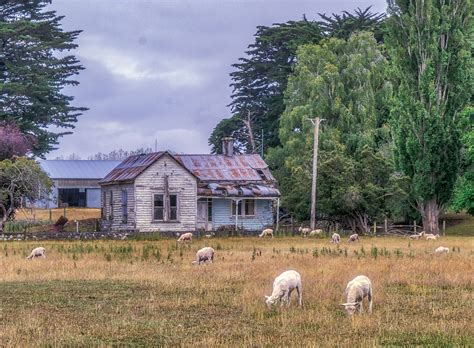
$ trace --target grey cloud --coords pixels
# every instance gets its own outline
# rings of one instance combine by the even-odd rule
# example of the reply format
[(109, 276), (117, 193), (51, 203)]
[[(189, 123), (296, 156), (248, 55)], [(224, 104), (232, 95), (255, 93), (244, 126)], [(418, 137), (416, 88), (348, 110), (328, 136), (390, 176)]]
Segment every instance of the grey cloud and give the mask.
[(75, 104), (91, 108), (79, 120), (73, 134), (61, 139), (60, 149), (48, 154), (49, 158), (76, 152), (84, 158), (98, 151), (107, 152), (118, 148), (133, 149), (143, 146), (152, 147), (156, 138), (160, 147), (180, 152), (208, 152), (207, 139), (212, 129), (219, 120), (230, 115), (229, 104), (231, 91), (229, 73), (233, 70), (231, 64), (236, 63), (253, 39), (256, 26), (301, 19), (304, 13), (310, 19), (316, 19), (318, 11), (328, 13), (368, 6), (374, 4), (373, 10), (379, 12), (385, 11), (385, 0), (361, 1), (233, 1), (229, 0), (213, 1), (91, 0), (55, 0), (51, 7), (66, 16), (63, 23), (66, 30), (84, 30), (78, 40), (79, 48), (74, 51), (86, 68), (78, 78), (80, 85), (66, 90), (67, 94), (75, 96)]

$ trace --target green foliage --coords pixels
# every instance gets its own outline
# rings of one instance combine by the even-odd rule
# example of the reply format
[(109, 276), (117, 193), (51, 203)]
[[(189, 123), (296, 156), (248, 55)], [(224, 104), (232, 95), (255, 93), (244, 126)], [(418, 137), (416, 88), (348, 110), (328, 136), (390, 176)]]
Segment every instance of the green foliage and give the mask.
[(6, 160), (0, 161), (0, 232), (5, 222), (12, 217), (16, 208), (20, 206), (21, 200), (25, 199), (31, 202), (47, 197), (52, 185), (51, 181), (45, 172), (44, 173), (38, 163), (33, 160), (22, 157), (13, 160)]
[(284, 92), (287, 87), (288, 77), (292, 72), (296, 62), (296, 54), (298, 47), (307, 44), (316, 44), (326, 36), (347, 38), (353, 32), (364, 30), (374, 30), (379, 33), (383, 15), (371, 13), (369, 7), (363, 11), (358, 9), (352, 14), (345, 12), (342, 16), (334, 15), (330, 17), (321, 14), (323, 21), (309, 21), (305, 18), (300, 21), (291, 21), (284, 23), (275, 24), (269, 27), (259, 26), (255, 35), (255, 42), (250, 45), (245, 58), (240, 58), (239, 63), (232, 65), (236, 70), (231, 73), (233, 92), (231, 105), (233, 117), (222, 120), (214, 129), (209, 139), (212, 153), (221, 153), (221, 140), (223, 136), (233, 136), (238, 142), (237, 151), (251, 153), (261, 149), (261, 135), (263, 131), (264, 150), (280, 145), (279, 132), (279, 126), (280, 118), (285, 109), (284, 100)]
[(294, 75), (290, 76), (285, 100), (287, 107), (281, 119), (280, 136), (282, 147), (270, 150), (268, 157), (270, 165), (278, 168), (274, 173), (279, 181), (283, 196), (283, 204), (300, 219), (307, 218), (310, 212), (310, 201), (313, 143), (313, 124), (307, 119), (317, 115), (324, 119), (320, 140), (318, 171), (318, 195), (317, 210), (320, 215), (330, 215), (349, 225), (354, 229), (369, 231), (369, 220), (388, 214), (388, 206), (392, 200), (398, 201), (404, 195), (401, 185), (402, 178), (393, 174), (393, 168), (386, 105), (391, 93), (391, 85), (385, 81), (386, 62), (372, 34), (367, 32), (353, 35), (348, 41), (337, 39), (324, 40), (320, 45), (307, 45), (299, 48)]
[(455, 187), (452, 201), (451, 208), (457, 212), (464, 210), (469, 214), (474, 216), (474, 126), (473, 128), (474, 120), (474, 108), (470, 107), (465, 111), (466, 120), (470, 125), (467, 132), (466, 131), (462, 138), (463, 147), (461, 155), (461, 174), (458, 178)]
[(454, 0), (449, 2), (413, 0), (409, 2), (405, 0), (395, 0), (389, 2), (387, 25), (387, 33), (385, 40), (391, 62), (391, 71), (395, 89), (395, 93), (391, 106), (391, 114), (395, 136), (397, 167), (410, 178), (410, 195), (416, 203), (423, 218), (424, 228), (427, 232), (438, 232), (438, 213), (450, 199), (457, 176), (460, 161), (461, 135), (459, 112), (465, 107), (472, 95), (473, 78), (471, 50), (473, 5), (470, 0)]
[(36, 141), (33, 148), (33, 152), (38, 155), (42, 155), (53, 149), (58, 142), (58, 137), (71, 132), (62, 132), (56, 133), (52, 128), (72, 128), (78, 117), (85, 108), (71, 106), (73, 97), (62, 94), (64, 87), (77, 85), (78, 82), (70, 79), (71, 75), (76, 75), (83, 68), (79, 65), (79, 61), (72, 55), (63, 53), (78, 47), (74, 42), (81, 31), (64, 32), (60, 25), (62, 17), (57, 15), (54, 11), (44, 10), (51, 1), (41, 0), (30, 1), (1, 1), (0, 6), (0, 121), (7, 121), (17, 124), (23, 133), (34, 137)]

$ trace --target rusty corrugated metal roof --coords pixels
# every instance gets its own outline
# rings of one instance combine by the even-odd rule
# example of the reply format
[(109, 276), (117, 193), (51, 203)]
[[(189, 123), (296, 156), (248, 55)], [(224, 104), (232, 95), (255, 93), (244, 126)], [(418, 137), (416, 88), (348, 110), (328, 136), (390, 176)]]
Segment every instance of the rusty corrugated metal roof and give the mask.
[(165, 154), (167, 154), (179, 163), (192, 174), (198, 178), (200, 183), (200, 195), (231, 196), (251, 196), (274, 197), (280, 195), (279, 191), (274, 187), (275, 180), (266, 164), (260, 156), (255, 154), (227, 156), (221, 155), (174, 155), (165, 151), (148, 154), (130, 156), (116, 167), (102, 180), (98, 183), (105, 185), (121, 182), (131, 182), (156, 161)]
[(140, 174), (164, 154), (166, 152), (157, 152), (149, 154), (134, 155), (129, 157), (123, 161), (110, 172), (106, 176), (106, 177), (98, 183), (102, 184), (109, 184), (117, 182), (123, 182), (132, 181)]
[(271, 184), (263, 185), (250, 183), (244, 184), (218, 183), (200, 183), (198, 187), (198, 196), (213, 197), (279, 197), (280, 193), (278, 189)]
[(230, 156), (220, 155), (173, 155), (179, 162), (202, 181), (260, 181), (271, 182), (275, 181), (267, 165), (259, 155), (255, 154), (247, 154)]

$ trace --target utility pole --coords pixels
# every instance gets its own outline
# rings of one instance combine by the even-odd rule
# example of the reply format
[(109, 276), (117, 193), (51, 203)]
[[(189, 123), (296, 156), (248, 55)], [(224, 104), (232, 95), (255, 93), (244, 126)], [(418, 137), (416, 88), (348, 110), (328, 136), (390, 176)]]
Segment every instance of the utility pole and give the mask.
[(315, 229), (316, 221), (316, 208), (317, 186), (317, 165), (318, 151), (319, 129), (319, 124), (325, 119), (320, 119), (318, 116), (314, 119), (310, 119), (314, 127), (314, 133), (313, 156), (313, 162), (312, 181), (311, 214), (310, 227), (313, 231)]

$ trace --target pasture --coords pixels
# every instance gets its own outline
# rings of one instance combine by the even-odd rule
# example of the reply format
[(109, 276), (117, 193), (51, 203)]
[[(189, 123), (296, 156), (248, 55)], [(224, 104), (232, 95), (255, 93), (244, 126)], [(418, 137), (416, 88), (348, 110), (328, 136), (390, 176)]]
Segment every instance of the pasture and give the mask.
[[(300, 237), (265, 239), (253, 238), (200, 239), (179, 247), (171, 238), (146, 241), (0, 242), (0, 346), (57, 346), (123, 345), (154, 346), (160, 345), (235, 346), (355, 346), (401, 345), (474, 346), (473, 319), (474, 239), (470, 237), (446, 237), (434, 242), (409, 240), (405, 238), (362, 238), (360, 243), (348, 244), (345, 237), (339, 247), (329, 244), (328, 239), (304, 239)], [(290, 307), (267, 310), (264, 303), (264, 295), (271, 295), (273, 279), (283, 271), (293, 268), (302, 274), (303, 294), (303, 309), (298, 308), (294, 297)], [(374, 285), (374, 310), (372, 315), (365, 314), (348, 318), (340, 304), (344, 302), (343, 292), (348, 281), (358, 274), (368, 275)], [(198, 266), (191, 265), (197, 250), (204, 246), (212, 246), (216, 251), (215, 263)], [(47, 259), (25, 260), (35, 246), (44, 246), (47, 251)], [(433, 255), (434, 249), (441, 245), (450, 247), (448, 255)]]

